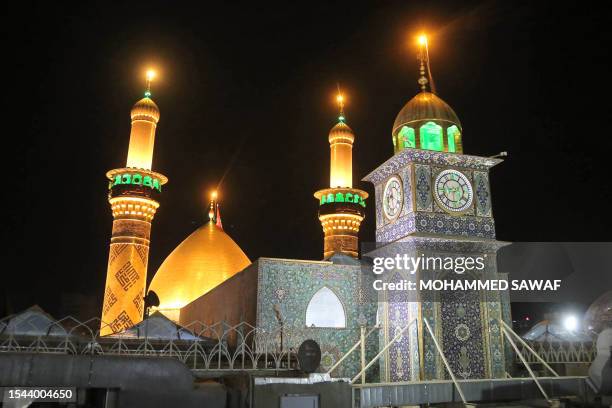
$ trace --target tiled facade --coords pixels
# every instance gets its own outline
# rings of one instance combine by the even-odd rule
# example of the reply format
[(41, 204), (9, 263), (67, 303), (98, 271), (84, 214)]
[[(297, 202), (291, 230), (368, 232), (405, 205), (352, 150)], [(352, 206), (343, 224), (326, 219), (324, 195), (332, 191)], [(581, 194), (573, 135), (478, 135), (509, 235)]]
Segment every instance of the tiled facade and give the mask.
[[(496, 252), (504, 243), (496, 241), (489, 181), (489, 169), (501, 160), (467, 155), (409, 149), (404, 149), (363, 179), (374, 183), (376, 210), (376, 238), (379, 248), (371, 252), (369, 256), (393, 256), (398, 253), (406, 253), (410, 256), (483, 256), (487, 259), (485, 269), (467, 277), (474, 279), (505, 279), (505, 275), (497, 273)], [(397, 381), (439, 379), (449, 378), (423, 320), (428, 321), (453, 371), (458, 378), (504, 378), (507, 363), (505, 346), (498, 322), (500, 318), (510, 322), (509, 296), (504, 292), (484, 292), (471, 291), (438, 292), (426, 295), (400, 291), (392, 294), (384, 293), (380, 299), (379, 319), (384, 327), (384, 338), (379, 339), (381, 346), (390, 340), (411, 321), (416, 321), (384, 355), (380, 365), (381, 381)], [(459, 214), (450, 214), (443, 210), (433, 198), (435, 176), (445, 169), (456, 169), (465, 175), (473, 188), (472, 204)], [(404, 196), (400, 213), (396, 219), (386, 219), (383, 209), (383, 191), (386, 181), (393, 176), (401, 178)], [(419, 278), (443, 278), (443, 271), (417, 271)], [(381, 247), (380, 243), (399, 243)]]
[[(322, 351), (321, 371), (327, 371), (348, 350), (360, 339), (360, 323), (372, 328), (375, 323), (376, 301), (372, 293), (365, 290), (370, 286), (361, 279), (368, 276), (362, 273), (362, 264), (358, 261), (352, 260), (351, 264), (341, 264), (323, 261), (309, 261), (263, 258), (259, 258), (258, 263), (257, 327), (268, 330), (278, 330), (279, 322), (276, 315), (275, 308), (280, 311), (287, 335), (287, 347), (297, 348), (302, 341), (310, 338), (318, 342)], [(323, 287), (329, 288), (338, 298), (342, 304), (346, 315), (346, 328), (306, 327), (306, 312), (310, 299)], [(351, 377), (359, 373), (359, 352), (356, 351), (332, 374), (336, 377)], [(367, 352), (370, 357), (377, 351), (376, 339), (374, 335), (367, 341)]]

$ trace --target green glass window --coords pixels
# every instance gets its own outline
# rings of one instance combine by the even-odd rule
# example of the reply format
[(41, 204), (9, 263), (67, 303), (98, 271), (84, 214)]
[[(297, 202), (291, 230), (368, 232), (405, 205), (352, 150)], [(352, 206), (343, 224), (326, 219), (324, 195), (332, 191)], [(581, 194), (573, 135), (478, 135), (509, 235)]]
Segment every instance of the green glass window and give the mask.
[(442, 127), (438, 125), (433, 122), (426, 122), (420, 129), (420, 144), (421, 149), (433, 150), (438, 151), (443, 151), (443, 138)]
[(407, 126), (403, 126), (398, 134), (399, 143), (400, 149), (409, 148), (415, 148), (416, 146), (415, 132), (414, 129)]
[(447, 137), (448, 151), (451, 152), (456, 152), (456, 138), (459, 134), (459, 129), (454, 124), (447, 129)]

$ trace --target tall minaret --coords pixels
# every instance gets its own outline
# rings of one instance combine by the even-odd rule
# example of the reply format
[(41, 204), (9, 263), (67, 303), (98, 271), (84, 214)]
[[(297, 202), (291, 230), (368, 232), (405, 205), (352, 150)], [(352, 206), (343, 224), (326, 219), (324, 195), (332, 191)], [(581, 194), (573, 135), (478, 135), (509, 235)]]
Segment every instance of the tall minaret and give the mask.
[(113, 224), (102, 313), (100, 335), (107, 335), (119, 332), (141, 321), (143, 317), (144, 305), (143, 297), (145, 292), (151, 223), (159, 205), (157, 198), (161, 191), (161, 186), (168, 181), (167, 177), (151, 170), (156, 126), (159, 120), (160, 114), (158, 107), (151, 98), (150, 85), (155, 75), (154, 71), (148, 71), (145, 97), (137, 102), (131, 110), (131, 132), (126, 167), (110, 170), (106, 175), (109, 181), (109, 201), (114, 219)]
[(344, 107), (344, 96), (339, 92), (337, 99), (339, 110), (338, 123), (330, 130), (329, 139), (331, 153), (330, 166), (330, 188), (318, 191), (313, 195), (319, 200), (320, 206), (318, 214), (324, 233), (324, 260), (336, 253), (340, 253), (357, 257), (359, 247), (358, 236), (360, 225), (365, 216), (365, 200), (368, 196), (367, 192), (352, 188), (352, 148), (355, 137), (353, 132), (345, 122)]

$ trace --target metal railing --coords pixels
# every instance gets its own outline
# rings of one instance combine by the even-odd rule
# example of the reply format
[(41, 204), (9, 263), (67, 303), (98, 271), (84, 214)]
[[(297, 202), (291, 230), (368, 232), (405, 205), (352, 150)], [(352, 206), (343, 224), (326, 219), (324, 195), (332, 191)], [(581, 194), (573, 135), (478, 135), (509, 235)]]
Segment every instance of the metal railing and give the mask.
[[(590, 363), (596, 358), (596, 348), (594, 342), (560, 342), (548, 341), (540, 342), (526, 341), (526, 344), (545, 361), (550, 364), (557, 363), (561, 364), (584, 363)], [(528, 363), (538, 363), (539, 361), (529, 349), (523, 345), (519, 345), (520, 354)], [(517, 361), (521, 361), (518, 355), (516, 357)]]
[(95, 317), (84, 322), (69, 316), (59, 320), (46, 319), (44, 315), (34, 315), (27, 316), (15, 315), (0, 319), (0, 352), (54, 353), (58, 354), (91, 355), (157, 356), (177, 358), (193, 370), (294, 370), (298, 368), (297, 349), (306, 338), (321, 342), (319, 329), (306, 327), (302, 328), (287, 327), (271, 329), (255, 327), (245, 322), (234, 325), (223, 323), (208, 324), (198, 321), (182, 327), (163, 319), (151, 319), (141, 326), (112, 336), (100, 336), (100, 319)]

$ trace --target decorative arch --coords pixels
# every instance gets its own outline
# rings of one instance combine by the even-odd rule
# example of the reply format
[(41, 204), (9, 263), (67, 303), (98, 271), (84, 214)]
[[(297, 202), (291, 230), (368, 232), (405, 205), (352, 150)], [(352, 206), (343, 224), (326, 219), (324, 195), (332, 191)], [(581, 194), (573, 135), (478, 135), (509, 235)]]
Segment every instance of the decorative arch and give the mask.
[(416, 148), (416, 141), (415, 132), (413, 128), (407, 126), (403, 126), (399, 131), (398, 136), (399, 150), (402, 150), (406, 148)]
[(453, 125), (447, 128), (447, 138), (448, 152), (456, 152), (456, 147), (457, 143), (456, 142), (460, 134), (458, 127), (455, 125)]
[(344, 307), (336, 294), (329, 288), (324, 286), (315, 293), (308, 304), (306, 312), (306, 326), (311, 327), (338, 328), (346, 328), (346, 315)]
[(421, 149), (440, 151), (444, 151), (443, 135), (443, 131), (442, 127), (435, 123), (430, 121), (421, 126), (419, 131), (420, 135), (420, 145)]

